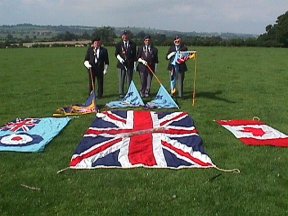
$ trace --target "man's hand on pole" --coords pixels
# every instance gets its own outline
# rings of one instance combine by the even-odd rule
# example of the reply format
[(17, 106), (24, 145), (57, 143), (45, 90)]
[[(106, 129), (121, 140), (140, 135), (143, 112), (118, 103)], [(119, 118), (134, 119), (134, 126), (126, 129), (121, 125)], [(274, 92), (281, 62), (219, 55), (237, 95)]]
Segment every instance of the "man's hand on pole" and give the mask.
[(147, 61), (146, 61), (141, 58), (139, 58), (138, 61), (139, 62), (145, 65), (146, 67), (147, 65)]
[(84, 65), (88, 70), (92, 67), (89, 62), (90, 61), (84, 61)]

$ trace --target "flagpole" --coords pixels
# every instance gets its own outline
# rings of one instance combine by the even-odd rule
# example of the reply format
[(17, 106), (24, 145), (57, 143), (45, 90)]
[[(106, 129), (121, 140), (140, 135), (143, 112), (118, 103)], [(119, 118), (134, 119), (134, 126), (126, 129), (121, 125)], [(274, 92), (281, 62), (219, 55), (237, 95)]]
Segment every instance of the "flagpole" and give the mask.
[(197, 56), (195, 52), (195, 64), (194, 69), (195, 67), (194, 76), (193, 90), (192, 97), (192, 106), (196, 105), (195, 104), (196, 90), (196, 80), (197, 66)]
[(94, 82), (92, 72), (92, 68), (90, 68), (89, 71), (91, 81), (92, 85), (92, 90), (94, 94), (94, 99), (93, 100), (95, 111), (96, 112), (97, 112), (96, 107), (96, 96)]
[(156, 79), (160, 85), (161, 87), (162, 85), (162, 84), (156, 75), (153, 71), (148, 64), (146, 66), (153, 75), (153, 77), (154, 75)]

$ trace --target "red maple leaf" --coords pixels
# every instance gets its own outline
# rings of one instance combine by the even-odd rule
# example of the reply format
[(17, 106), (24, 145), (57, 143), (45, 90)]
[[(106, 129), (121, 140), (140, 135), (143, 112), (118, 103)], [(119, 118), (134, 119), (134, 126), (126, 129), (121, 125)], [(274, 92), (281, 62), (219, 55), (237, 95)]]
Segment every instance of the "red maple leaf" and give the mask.
[(248, 127), (244, 127), (244, 130), (241, 130), (241, 132), (252, 133), (253, 136), (260, 136), (260, 137), (264, 135), (266, 133), (262, 130), (264, 129), (258, 128)]

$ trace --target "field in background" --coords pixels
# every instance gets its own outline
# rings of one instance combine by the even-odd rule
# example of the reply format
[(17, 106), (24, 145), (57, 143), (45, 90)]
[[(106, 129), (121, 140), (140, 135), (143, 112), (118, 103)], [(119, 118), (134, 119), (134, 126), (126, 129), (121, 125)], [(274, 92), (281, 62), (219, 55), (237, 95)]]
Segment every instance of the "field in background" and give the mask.
[[(0, 152), (0, 215), (154, 215), (288, 215), (287, 205), (288, 195), (287, 188), (288, 178), (287, 169), (288, 149), (269, 147), (249, 147), (244, 145), (231, 134), (216, 124), (213, 120), (228, 119), (251, 119), (256, 116), (269, 125), (288, 135), (288, 103), (287, 86), (288, 76), (287, 49), (265, 48), (233, 48), (211, 47), (193, 47), (198, 51), (196, 89), (196, 104), (192, 108), (192, 95), (194, 71), (194, 61), (188, 63), (189, 71), (186, 75), (184, 99), (177, 99), (181, 111), (189, 112), (195, 122), (200, 134), (204, 141), (206, 151), (217, 166), (226, 169), (237, 168), (241, 170), (240, 174), (223, 173), (214, 169), (189, 169), (176, 171), (153, 169), (105, 169), (81, 171), (69, 170), (57, 176), (57, 171), (68, 166), (71, 157), (83, 134), (94, 119), (93, 114), (73, 119), (63, 132), (50, 143), (43, 153), (33, 154)], [(35, 49), (0, 49), (0, 126), (18, 117), (50, 117), (58, 107), (79, 103), (84, 103), (87, 97), (87, 73), (83, 65), (86, 48), (39, 48)], [(107, 102), (118, 99), (118, 77), (113, 47), (108, 47), (110, 60), (109, 72), (105, 77), (104, 98), (96, 102), (102, 110)], [(166, 69), (167, 63), (165, 57), (168, 47), (159, 47), (159, 69), (157, 74), (165, 87), (169, 88), (169, 76)], [(152, 93), (156, 94), (159, 86), (154, 78)], [(41, 190), (32, 190), (22, 187), (21, 184), (30, 185)], [(134, 73), (135, 83), (139, 89), (139, 75)]]

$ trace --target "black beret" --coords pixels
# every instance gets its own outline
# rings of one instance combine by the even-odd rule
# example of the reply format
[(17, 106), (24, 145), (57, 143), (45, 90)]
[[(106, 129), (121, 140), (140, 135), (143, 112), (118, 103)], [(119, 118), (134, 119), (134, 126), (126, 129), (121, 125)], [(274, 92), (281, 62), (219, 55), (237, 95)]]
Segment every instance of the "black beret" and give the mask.
[(174, 39), (174, 40), (181, 39), (181, 37), (177, 35), (176, 35)]
[(122, 33), (122, 35), (128, 35), (129, 34), (127, 30), (124, 30)]
[(151, 36), (149, 35), (145, 35), (144, 40), (147, 39), (151, 39)]
[(100, 37), (96, 37), (92, 40), (92, 44), (93, 43), (96, 41), (100, 41), (101, 40)]

